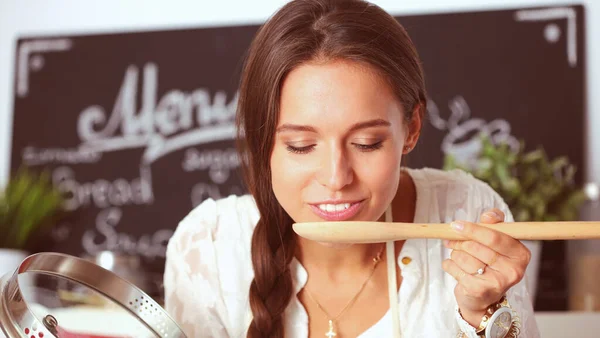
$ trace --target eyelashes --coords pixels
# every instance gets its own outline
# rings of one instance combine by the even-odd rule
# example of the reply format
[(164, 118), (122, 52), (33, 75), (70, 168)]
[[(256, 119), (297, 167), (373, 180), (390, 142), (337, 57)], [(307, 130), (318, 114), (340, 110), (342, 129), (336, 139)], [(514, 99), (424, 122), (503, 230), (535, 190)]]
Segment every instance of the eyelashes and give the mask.
[(287, 145), (287, 149), (290, 153), (299, 154), (305, 154), (313, 150), (314, 149), (314, 145), (312, 145), (301, 147), (296, 147), (289, 145)]
[(383, 141), (381, 141), (371, 144), (366, 144), (368, 145), (363, 144), (353, 143), (353, 145), (357, 147), (359, 150), (366, 151), (371, 151), (379, 149), (382, 147)]
[[(372, 144), (368, 144), (352, 143), (352, 145), (362, 152), (369, 152), (374, 151), (380, 149), (383, 145), (383, 141), (379, 141)], [(297, 147), (287, 144), (287, 149), (290, 153), (299, 154), (306, 154), (314, 150), (316, 145), (312, 145)]]

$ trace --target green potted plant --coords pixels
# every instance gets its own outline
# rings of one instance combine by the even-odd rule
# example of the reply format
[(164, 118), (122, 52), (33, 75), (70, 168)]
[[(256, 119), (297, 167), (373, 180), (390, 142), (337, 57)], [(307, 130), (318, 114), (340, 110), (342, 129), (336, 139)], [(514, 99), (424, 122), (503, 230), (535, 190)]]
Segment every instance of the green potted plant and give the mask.
[[(489, 184), (506, 202), (514, 217), (515, 221), (564, 221), (577, 220), (581, 206), (586, 200), (586, 195), (583, 190), (578, 187), (574, 180), (576, 168), (565, 155), (550, 160), (542, 147), (526, 153), (524, 141), (520, 141), (520, 147), (514, 151), (508, 144), (502, 143), (494, 144), (485, 134), (481, 139), (481, 148), (477, 156), (466, 163), (460, 163), (451, 155), (445, 155), (444, 170), (461, 169), (471, 173), (475, 177)], [(535, 295), (540, 257), (541, 245), (540, 241), (524, 241), (533, 254), (527, 273), (528, 285), (532, 296)]]
[(5, 187), (0, 192), (0, 277), (14, 268), (27, 256), (27, 246), (35, 234), (53, 224), (62, 208), (63, 199), (61, 193), (54, 188), (47, 173), (43, 171), (38, 173), (26, 168), (21, 168), (9, 180)]

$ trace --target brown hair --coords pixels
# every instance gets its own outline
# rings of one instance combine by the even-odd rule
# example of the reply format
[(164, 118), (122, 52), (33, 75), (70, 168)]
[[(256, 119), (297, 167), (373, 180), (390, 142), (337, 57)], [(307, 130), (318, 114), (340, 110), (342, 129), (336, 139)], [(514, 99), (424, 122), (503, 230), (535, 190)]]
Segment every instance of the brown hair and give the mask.
[(296, 0), (285, 5), (261, 27), (252, 43), (242, 72), (236, 122), (238, 130), (238, 146), (246, 185), (254, 199), (261, 215), (252, 238), (252, 262), (255, 276), (249, 290), (250, 304), (253, 315), (247, 338), (284, 337), (283, 314), (293, 294), (293, 285), (289, 265), (296, 249), (296, 237), (292, 229), (292, 220), (279, 204), (272, 190), (270, 160), (279, 113), (280, 93), (283, 81), (293, 68), (310, 61), (325, 62), (338, 59), (354, 61), (371, 67), (382, 75), (402, 103), (407, 120), (411, 120), (417, 106), (419, 114), (423, 114), (426, 98), (424, 80), (419, 58), (411, 40), (401, 25), (381, 8), (361, 0)]

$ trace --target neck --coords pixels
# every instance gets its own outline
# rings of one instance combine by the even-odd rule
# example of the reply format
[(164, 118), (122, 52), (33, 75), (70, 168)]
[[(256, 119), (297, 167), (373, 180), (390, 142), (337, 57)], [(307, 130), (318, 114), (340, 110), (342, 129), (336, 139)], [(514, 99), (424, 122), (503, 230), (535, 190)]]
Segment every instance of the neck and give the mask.
[(333, 282), (343, 282), (362, 274), (373, 267), (373, 259), (379, 255), (383, 260), (385, 243), (369, 244), (335, 245), (325, 244), (300, 238), (298, 242), (297, 258), (309, 272), (309, 276), (317, 277), (315, 273), (318, 271), (319, 278), (325, 278)]

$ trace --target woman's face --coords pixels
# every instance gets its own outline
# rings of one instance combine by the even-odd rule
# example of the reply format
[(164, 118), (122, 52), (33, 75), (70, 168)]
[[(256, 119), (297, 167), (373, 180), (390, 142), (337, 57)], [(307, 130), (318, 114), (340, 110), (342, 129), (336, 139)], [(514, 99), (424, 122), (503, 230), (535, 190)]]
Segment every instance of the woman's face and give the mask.
[(275, 142), (270, 161), (273, 190), (278, 201), (295, 222), (360, 220), (373, 221), (380, 218), (395, 196), (400, 176), (400, 164), (404, 146), (414, 147), (417, 131), (411, 133), (408, 126), (404, 121), (404, 113), (400, 103), (389, 87), (379, 75), (368, 67), (349, 61), (337, 61), (321, 64), (305, 64), (294, 69), (285, 79), (282, 89), (279, 123), (276, 130)]

